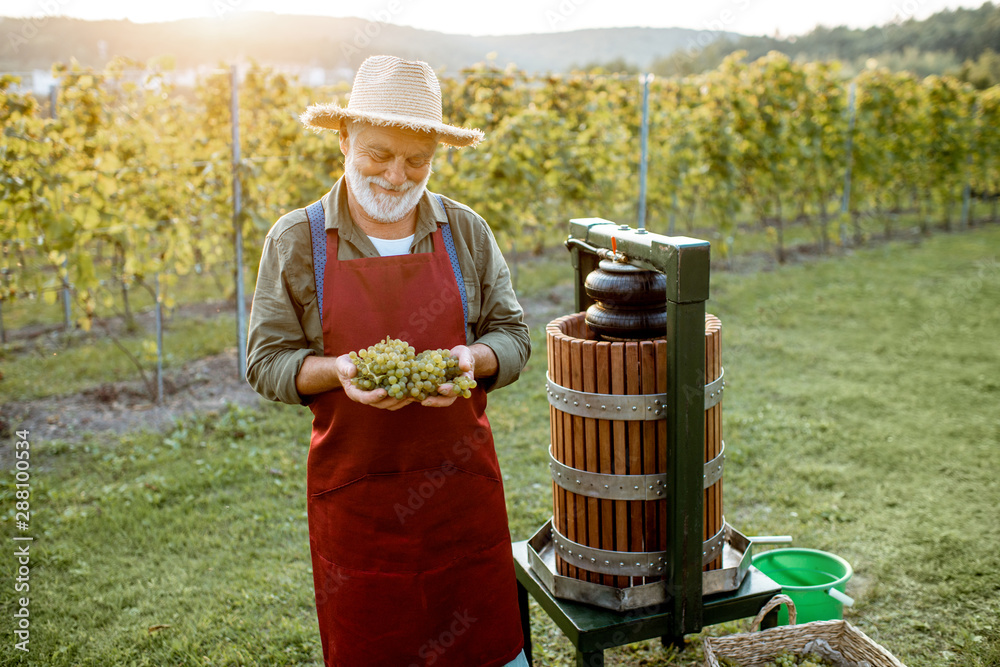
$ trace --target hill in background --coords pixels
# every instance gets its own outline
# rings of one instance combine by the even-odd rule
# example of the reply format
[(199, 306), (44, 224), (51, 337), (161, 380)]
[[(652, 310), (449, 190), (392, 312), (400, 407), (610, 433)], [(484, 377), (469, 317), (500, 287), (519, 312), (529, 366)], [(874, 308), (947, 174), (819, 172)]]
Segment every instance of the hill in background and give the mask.
[(870, 59), (893, 70), (908, 70), (919, 76), (949, 73), (969, 81), (982, 89), (1000, 82), (1000, 6), (987, 1), (978, 8), (941, 11), (921, 21), (912, 19), (891, 21), (885, 25), (863, 29), (818, 27), (805, 35), (782, 38), (754, 36), (744, 36), (734, 40), (719, 40), (698, 51), (683, 50), (659, 59), (651, 68), (654, 73), (667, 76), (696, 73), (714, 69), (725, 56), (737, 50), (746, 50), (746, 60), (754, 60), (772, 50), (779, 51), (799, 60), (839, 60), (845, 62), (848, 76), (864, 67)]
[[(616, 61), (647, 70), (656, 59), (707, 40), (702, 31), (678, 28), (610, 28), (559, 33), (477, 37), (442, 33), (351, 18), (282, 15), (256, 12), (229, 15), (223, 18), (188, 19), (174, 22), (139, 24), (128, 21), (88, 21), (66, 18), (48, 18), (39, 28), (22, 19), (0, 19), (0, 34), (7, 35), (0, 57), (0, 71), (24, 71), (49, 68), (53, 62), (67, 62), (74, 57), (84, 65), (103, 66), (112, 56), (125, 56), (142, 61), (170, 55), (179, 69), (254, 59), (260, 64), (351, 72), (369, 55), (387, 53), (427, 61), (437, 69), (454, 72), (492, 57), (501, 68), (511, 62), (529, 72), (566, 71), (588, 63)], [(710, 33), (711, 39), (739, 37), (734, 33)], [(30, 39), (10, 41), (10, 35), (34, 34)]]
[(6, 36), (0, 49), (0, 71), (48, 71), (52, 63), (76, 59), (84, 65), (101, 67), (115, 56), (126, 56), (142, 62), (167, 57), (181, 71), (249, 60), (301, 73), (313, 84), (349, 79), (366, 56), (385, 52), (429, 62), (436, 70), (451, 73), (489, 59), (502, 68), (511, 63), (528, 72), (564, 72), (575, 68), (601, 66), (616, 72), (650, 71), (663, 76), (685, 75), (714, 69), (725, 56), (736, 50), (745, 50), (749, 61), (775, 49), (799, 60), (842, 60), (848, 77), (875, 61), (880, 65), (917, 74), (953, 74), (982, 88), (1000, 83), (1000, 6), (988, 1), (978, 8), (941, 11), (922, 21), (901, 18), (880, 26), (863, 29), (819, 27), (805, 35), (780, 38), (678, 28), (609, 28), (556, 33), (481, 37), (448, 34), (354, 18), (280, 15), (260, 12), (233, 13), (220, 17), (145, 24), (122, 21), (86, 21), (68, 18), (26, 19), (0, 18), (0, 34)]

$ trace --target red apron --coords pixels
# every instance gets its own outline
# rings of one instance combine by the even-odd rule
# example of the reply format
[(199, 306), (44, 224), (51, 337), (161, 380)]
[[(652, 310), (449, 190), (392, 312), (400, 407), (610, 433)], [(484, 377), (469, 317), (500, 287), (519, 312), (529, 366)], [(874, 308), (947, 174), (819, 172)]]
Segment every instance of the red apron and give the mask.
[[(393, 412), (352, 402), (341, 389), (320, 394), (310, 405), (315, 416), (307, 468), (309, 533), (318, 613), (325, 665), (343, 667), (500, 666), (514, 659), (523, 647), (512, 555), (501, 476), (486, 411), (486, 392), (476, 387), (470, 400), (460, 398), (447, 408), (428, 408), (415, 403)], [(322, 307), (325, 356), (335, 356), (372, 345), (386, 336), (407, 340), (417, 351), (465, 344), (465, 324), (456, 279), (439, 229), (433, 235), (434, 252), (337, 261), (338, 234), (329, 230)]]

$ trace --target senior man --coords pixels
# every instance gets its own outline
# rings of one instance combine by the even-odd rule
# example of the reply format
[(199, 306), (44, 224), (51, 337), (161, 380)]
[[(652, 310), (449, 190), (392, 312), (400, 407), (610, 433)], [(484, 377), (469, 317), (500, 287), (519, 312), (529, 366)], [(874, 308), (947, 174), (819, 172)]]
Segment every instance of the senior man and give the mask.
[[(438, 142), (459, 147), (476, 145), (483, 132), (443, 124), (439, 82), (428, 64), (381, 55), (364, 61), (357, 74), (348, 105), (311, 105), (301, 117), (307, 128), (338, 131), (346, 172), (318, 202), (280, 217), (265, 239), (250, 319), (246, 378), (258, 393), (271, 400), (308, 405), (314, 414), (307, 472), (309, 534), (320, 632), (326, 665), (407, 667), (425, 665), (473, 667), (526, 665), (501, 474), (486, 413), (486, 392), (515, 381), (531, 353), (528, 332), (502, 256), (487, 223), (469, 207), (425, 190)], [(447, 383), (425, 400), (389, 398), (383, 388), (364, 392), (350, 383), (357, 370), (347, 355), (387, 337), (404, 339), (418, 350), (448, 348), (460, 359), (460, 369), (479, 383), (469, 399), (456, 398), (457, 387)]]

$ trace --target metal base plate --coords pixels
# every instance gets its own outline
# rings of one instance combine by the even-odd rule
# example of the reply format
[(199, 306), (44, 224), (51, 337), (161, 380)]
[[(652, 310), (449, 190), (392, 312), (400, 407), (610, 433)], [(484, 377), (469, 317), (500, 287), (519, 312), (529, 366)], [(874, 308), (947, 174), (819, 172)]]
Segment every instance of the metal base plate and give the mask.
[[(669, 598), (664, 581), (621, 588), (579, 580), (558, 574), (550, 519), (527, 541), (527, 554), (531, 569), (553, 596), (598, 606), (616, 611), (625, 611), (665, 603)], [(723, 568), (703, 573), (703, 596), (736, 590), (740, 587), (749, 568), (752, 555), (751, 541), (727, 523), (725, 527), (726, 533), (723, 549)]]

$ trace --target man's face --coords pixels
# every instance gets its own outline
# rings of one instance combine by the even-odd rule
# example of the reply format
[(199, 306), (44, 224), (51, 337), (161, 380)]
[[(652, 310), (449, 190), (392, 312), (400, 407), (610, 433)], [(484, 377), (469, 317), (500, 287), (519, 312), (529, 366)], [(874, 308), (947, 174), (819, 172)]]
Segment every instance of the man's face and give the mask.
[(393, 223), (402, 219), (414, 209), (422, 195), (431, 172), (431, 162), (438, 143), (433, 135), (398, 128), (380, 127), (354, 122), (348, 131), (342, 131), (340, 137), (341, 147), (345, 154), (345, 172), (352, 194), (367, 215), (380, 222)]

